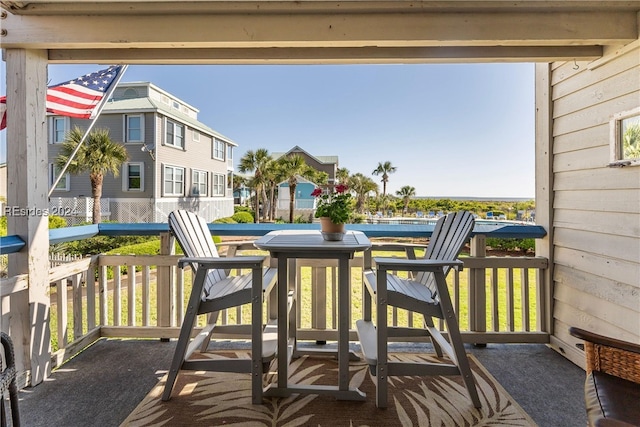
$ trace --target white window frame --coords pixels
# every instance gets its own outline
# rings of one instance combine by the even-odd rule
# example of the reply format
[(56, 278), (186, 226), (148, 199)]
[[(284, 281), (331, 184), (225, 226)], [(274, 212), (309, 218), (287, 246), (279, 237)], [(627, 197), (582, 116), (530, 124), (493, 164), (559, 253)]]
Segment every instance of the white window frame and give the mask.
[[(163, 165), (162, 184), (162, 188), (163, 196), (184, 196), (185, 180), (185, 168), (176, 166), (168, 165)], [(180, 181), (175, 180), (175, 171), (179, 170), (182, 171), (181, 192), (174, 192), (175, 188), (175, 183)], [(167, 169), (171, 169), (173, 171), (172, 175), (174, 179), (172, 179), (172, 187), (171, 192), (167, 192), (166, 186), (167, 182)]]
[(228, 162), (232, 162), (233, 160), (233, 145), (229, 144), (227, 144), (226, 153), (226, 157)]
[(635, 166), (640, 166), (640, 159), (624, 158), (622, 143), (623, 139), (623, 121), (630, 119), (636, 119), (640, 120), (640, 106), (631, 110), (621, 112), (613, 115), (610, 120), (610, 161), (609, 166), (612, 167)]
[(195, 142), (199, 142), (200, 140), (200, 133), (198, 130), (194, 129), (191, 130), (192, 134), (192, 140)]
[[(165, 134), (165, 145), (181, 149), (185, 149), (185, 125), (179, 122), (170, 119), (166, 119)], [(176, 129), (182, 129), (181, 138), (180, 137), (181, 144), (176, 143), (177, 138)], [(173, 128), (172, 137), (170, 138), (169, 134), (169, 130), (170, 126)]]
[(213, 172), (212, 177), (212, 196), (216, 197), (220, 197), (225, 195), (226, 185), (226, 175)]
[[(50, 144), (59, 144), (63, 143), (70, 129), (70, 118), (61, 116), (54, 116), (50, 118)], [(62, 123), (63, 127), (61, 139), (57, 139), (58, 134), (56, 131), (56, 123)]]
[(213, 138), (213, 150), (212, 157), (215, 159), (224, 161), (225, 151), (226, 147), (224, 146), (226, 145), (223, 141), (216, 138)]
[[(53, 191), (70, 191), (70, 175), (67, 171), (61, 179), (56, 187)], [(62, 169), (58, 167), (53, 163), (49, 163), (49, 187), (51, 187), (55, 181), (59, 172)]]
[[(190, 194), (194, 197), (206, 197), (208, 194), (208, 173), (202, 170), (192, 169), (192, 178)], [(196, 186), (199, 188), (196, 190)]]
[[(144, 131), (144, 114), (124, 114), (123, 125), (124, 127), (123, 132), (125, 143), (140, 143), (144, 142), (145, 138)], [(130, 126), (128, 120), (132, 118), (140, 118), (140, 135), (139, 139), (131, 139), (129, 133)]]
[[(123, 164), (122, 181), (122, 190), (125, 192), (144, 192), (144, 162), (127, 162)], [(139, 167), (140, 171), (140, 188), (132, 188), (130, 185), (130, 166), (134, 166), (134, 165)]]

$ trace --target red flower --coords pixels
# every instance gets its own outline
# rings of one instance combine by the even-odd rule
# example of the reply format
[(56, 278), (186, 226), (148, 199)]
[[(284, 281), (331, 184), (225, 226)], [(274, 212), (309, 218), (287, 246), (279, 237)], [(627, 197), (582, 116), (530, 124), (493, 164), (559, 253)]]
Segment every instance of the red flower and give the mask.
[(321, 195), (322, 193), (322, 189), (320, 188), (315, 188), (311, 194), (311, 196), (316, 197)]
[(345, 192), (348, 188), (346, 185), (342, 184), (338, 184), (335, 188), (336, 192), (339, 194), (341, 194)]

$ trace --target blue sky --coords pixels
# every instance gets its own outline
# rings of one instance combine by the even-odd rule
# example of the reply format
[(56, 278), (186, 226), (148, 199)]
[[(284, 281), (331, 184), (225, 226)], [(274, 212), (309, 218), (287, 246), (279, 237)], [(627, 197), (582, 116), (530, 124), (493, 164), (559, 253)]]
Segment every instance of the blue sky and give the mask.
[[(337, 155), (341, 167), (370, 176), (379, 162), (390, 161), (398, 170), (389, 177), (388, 192), (393, 193), (404, 185), (414, 186), (419, 196), (534, 197), (534, 64), (425, 64), (421, 65), (358, 65), (170, 66), (130, 66), (122, 81), (150, 81), (200, 110), (199, 120), (238, 143), (236, 161), (249, 149), (265, 148), (272, 152), (284, 152), (297, 145), (313, 155)], [(103, 68), (103, 65), (49, 65), (49, 83), (54, 84)], [(0, 147), (0, 159), (5, 160), (6, 148)], [(5, 94), (5, 78), (2, 77), (0, 93)], [(1, 131), (0, 143), (4, 144), (7, 131)]]

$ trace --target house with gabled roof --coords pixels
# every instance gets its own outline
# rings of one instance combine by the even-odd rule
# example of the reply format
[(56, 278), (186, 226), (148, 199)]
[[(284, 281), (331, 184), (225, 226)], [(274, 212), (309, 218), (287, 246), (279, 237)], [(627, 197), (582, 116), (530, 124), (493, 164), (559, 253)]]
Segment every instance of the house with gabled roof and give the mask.
[[(338, 156), (322, 156), (312, 155), (297, 145), (288, 151), (283, 153), (271, 153), (274, 160), (284, 156), (289, 156), (297, 154), (303, 157), (306, 164), (318, 171), (327, 173), (328, 177), (328, 185), (335, 185), (338, 166)], [(305, 219), (312, 218), (315, 208), (315, 199), (310, 193), (316, 188), (316, 184), (304, 178), (299, 177), (296, 192), (294, 212), (294, 216), (301, 216)], [(276, 208), (276, 217), (289, 218), (290, 201), (289, 184), (286, 180), (278, 184), (278, 198)]]
[[(219, 133), (198, 119), (198, 109), (149, 82), (120, 83), (95, 123), (95, 128), (108, 128), (112, 140), (125, 144), (129, 157), (118, 177), (104, 176), (101, 209), (105, 219), (123, 222), (165, 222), (169, 212), (177, 208), (187, 208), (210, 220), (233, 215), (232, 175), (233, 167), (233, 152), (237, 144), (229, 138)], [(87, 174), (74, 176), (66, 173), (53, 190), (50, 200), (50, 210), (67, 218), (70, 223), (91, 220), (92, 205), (90, 181)], [(53, 115), (48, 116), (49, 186), (54, 183), (59, 171), (54, 162), (67, 132), (75, 126), (85, 129), (90, 121)]]

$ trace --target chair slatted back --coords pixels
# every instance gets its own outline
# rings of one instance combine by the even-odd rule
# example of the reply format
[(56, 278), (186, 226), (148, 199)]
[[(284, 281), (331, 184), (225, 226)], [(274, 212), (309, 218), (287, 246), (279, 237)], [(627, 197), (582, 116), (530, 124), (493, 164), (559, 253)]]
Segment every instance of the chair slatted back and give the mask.
[[(425, 253), (424, 259), (443, 260), (452, 260), (457, 259), (472, 231), (475, 223), (473, 216), (470, 212), (464, 211), (457, 212), (448, 214), (438, 219)], [(423, 272), (416, 275), (416, 281), (426, 284), (435, 294), (435, 286), (432, 274)], [(445, 276), (449, 273), (450, 267), (446, 267), (444, 271)]]
[[(170, 229), (176, 238), (185, 256), (190, 257), (218, 257), (219, 255), (206, 222), (203, 218), (191, 212), (184, 210), (177, 210), (169, 213), (168, 220)], [(219, 269), (217, 270), (211, 270), (208, 275), (207, 280), (204, 287), (205, 291), (214, 283), (227, 277), (226, 271)], [(192, 265), (192, 268), (195, 274), (198, 265)]]

